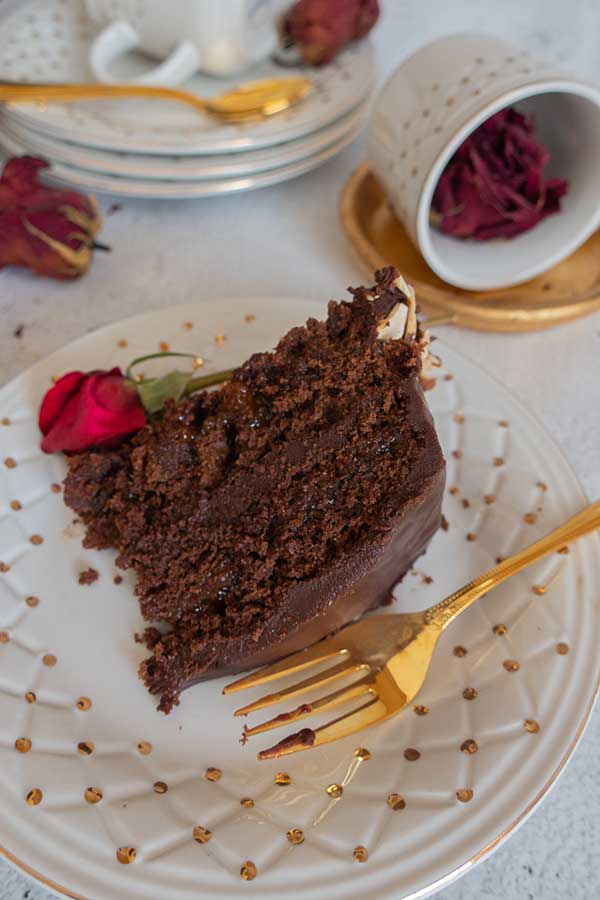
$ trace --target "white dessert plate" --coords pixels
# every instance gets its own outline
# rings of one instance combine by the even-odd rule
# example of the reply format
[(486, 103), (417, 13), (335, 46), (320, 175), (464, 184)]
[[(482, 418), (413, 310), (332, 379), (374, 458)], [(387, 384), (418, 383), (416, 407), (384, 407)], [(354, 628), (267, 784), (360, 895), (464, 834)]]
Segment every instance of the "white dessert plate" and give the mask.
[[(295, 162), (271, 168), (265, 171), (231, 178), (199, 179), (190, 180), (131, 177), (98, 172), (59, 162), (52, 163), (51, 169), (44, 173), (44, 178), (49, 181), (78, 187), (85, 190), (127, 197), (181, 199), (192, 199), (239, 192), (265, 187), (295, 178), (316, 168), (338, 154), (356, 138), (362, 127), (360, 122), (327, 147)], [(0, 133), (0, 144), (12, 155), (20, 155), (28, 152), (25, 146), (5, 133)]]
[(250, 175), (297, 162), (326, 149), (356, 130), (365, 122), (369, 103), (364, 101), (360, 106), (331, 125), (292, 141), (270, 147), (238, 153), (191, 156), (165, 156), (100, 150), (49, 137), (32, 128), (19, 124), (5, 115), (0, 114), (0, 132), (20, 145), (28, 153), (42, 156), (55, 162), (87, 169), (103, 174), (125, 177), (164, 180), (212, 180)]
[[(221, 299), (163, 309), (98, 330), (40, 362), (0, 390), (0, 821), (2, 853), (26, 872), (65, 895), (90, 900), (194, 900), (198, 897), (354, 900), (423, 897), (466, 871), (509, 836), (547, 793), (580, 737), (597, 689), (600, 567), (599, 537), (589, 536), (490, 593), (444, 633), (417, 703), (428, 710), (419, 716), (410, 708), (393, 720), (338, 743), (273, 762), (256, 762), (260, 741), (240, 744), (240, 721), (231, 716), (239, 698), (221, 696), (222, 679), (198, 685), (183, 694), (181, 705), (168, 717), (158, 713), (135, 672), (144, 652), (131, 636), (142, 627), (130, 572), (116, 585), (114, 554), (83, 549), (82, 530), (57, 490), (66, 471), (63, 457), (41, 454), (35, 417), (53, 374), (119, 365), (168, 341), (170, 348), (202, 354), (214, 368), (230, 367), (254, 351), (269, 348), (292, 325), (325, 313), (326, 305), (278, 298)], [(570, 467), (539, 423), (497, 382), (440, 341), (444, 365), (429, 398), (448, 460), (448, 488), (443, 509), (448, 523), (395, 592), (397, 610), (426, 608), (503, 555), (521, 547), (581, 508), (586, 500)], [(90, 566), (100, 574), (95, 584), (79, 585), (77, 575)], [(197, 826), (213, 832), (207, 844), (193, 839)], [(465, 741), (476, 741), (475, 752), (460, 751)], [(387, 803), (390, 793), (402, 796), (394, 809)], [(220, 770), (218, 781), (205, 777), (209, 769)]]
[[(371, 91), (374, 78), (374, 58), (372, 46), (367, 39), (351, 46), (330, 64), (322, 68), (304, 70), (313, 81), (314, 89), (310, 96), (288, 111), (257, 123), (240, 125), (225, 125), (182, 104), (152, 100), (105, 101), (39, 106), (20, 104), (10, 104), (6, 112), (17, 121), (60, 139), (107, 149), (166, 154), (200, 154), (224, 153), (269, 146), (294, 139), (330, 124), (356, 107)], [(88, 64), (89, 50), (95, 28), (87, 16), (83, 0), (28, 0), (3, 19), (0, 31), (0, 79), (13, 80), (78, 82), (92, 80)], [(241, 78), (219, 79), (198, 75), (183, 86), (203, 96), (213, 96), (239, 84)], [(244, 73), (243, 81), (284, 75), (294, 72), (269, 60)], [(122, 62), (123, 81), (147, 66), (147, 61), (132, 55)]]

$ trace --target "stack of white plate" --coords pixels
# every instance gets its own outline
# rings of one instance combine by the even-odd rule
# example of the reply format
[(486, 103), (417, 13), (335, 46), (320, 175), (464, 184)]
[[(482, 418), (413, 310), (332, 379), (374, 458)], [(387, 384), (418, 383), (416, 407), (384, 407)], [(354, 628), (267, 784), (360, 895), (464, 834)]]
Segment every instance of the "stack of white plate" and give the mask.
[[(0, 112), (0, 142), (9, 154), (36, 154), (51, 162), (53, 179), (89, 190), (138, 197), (202, 197), (250, 189), (277, 183), (307, 172), (337, 154), (354, 139), (364, 123), (374, 80), (373, 50), (368, 40), (352, 46), (326, 68), (301, 70), (312, 79), (314, 90), (298, 106), (260, 122), (240, 125), (222, 124), (181, 104), (159, 100), (92, 101), (49, 105), (9, 104)], [(96, 31), (86, 13), (83, 0), (28, 0), (0, 20), (0, 80), (48, 82), (83, 82), (92, 80), (88, 66), (89, 48)], [(198, 75), (182, 86), (204, 97), (222, 93), (240, 81)], [(272, 61), (266, 61), (244, 74), (244, 80), (295, 74)], [(133, 54), (123, 60), (120, 74), (124, 82), (149, 64)]]

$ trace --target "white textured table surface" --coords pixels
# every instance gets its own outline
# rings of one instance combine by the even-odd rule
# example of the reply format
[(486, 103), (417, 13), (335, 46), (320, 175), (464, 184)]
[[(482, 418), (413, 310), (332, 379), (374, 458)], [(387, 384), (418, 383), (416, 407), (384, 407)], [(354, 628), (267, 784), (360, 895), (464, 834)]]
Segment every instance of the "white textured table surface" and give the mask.
[[(0, 384), (41, 357), (86, 332), (134, 313), (210, 296), (266, 294), (327, 299), (365, 277), (338, 225), (337, 202), (343, 181), (366, 154), (362, 140), (316, 172), (287, 184), (253, 193), (211, 200), (186, 202), (122, 201), (120, 210), (106, 219), (101, 238), (113, 247), (111, 254), (98, 254), (90, 273), (76, 284), (53, 283), (19, 272), (0, 272)], [(506, 845), (469, 874), (437, 895), (444, 900), (586, 900), (600, 895), (600, 715), (595, 714), (568, 769), (541, 808)], [(600, 497), (600, 313), (557, 330), (520, 336), (497, 336), (443, 329), (443, 338), (498, 377), (534, 411), (561, 446), (591, 497)], [(427, 40), (452, 31), (479, 30), (497, 34), (584, 77), (600, 81), (600, 6), (596, 0), (507, 0), (492, 3), (488, 0), (410, 0), (384, 0), (384, 18), (375, 35), (382, 79), (402, 58)], [(0, 900), (48, 900), (52, 896), (0, 861)]]

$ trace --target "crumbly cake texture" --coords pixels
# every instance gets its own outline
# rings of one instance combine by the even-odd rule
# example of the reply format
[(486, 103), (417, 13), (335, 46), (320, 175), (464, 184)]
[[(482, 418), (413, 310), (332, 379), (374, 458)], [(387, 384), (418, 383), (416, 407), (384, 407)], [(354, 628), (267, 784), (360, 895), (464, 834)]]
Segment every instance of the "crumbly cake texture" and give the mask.
[(141, 613), (150, 626), (140, 637), (152, 653), (141, 665), (140, 676), (165, 713), (178, 703), (181, 690), (201, 679), (264, 664), (311, 643), (389, 599), (390, 590), (423, 551), (440, 523), (445, 470), (443, 457), (419, 381), (429, 338), (418, 327), (414, 313), (414, 296), (393, 268), (377, 271), (374, 287), (351, 289), (352, 301), (329, 302), (327, 321), (309, 320), (283, 337), (273, 352), (253, 354), (220, 390), (201, 393), (167, 407), (163, 416), (113, 450), (69, 455), (64, 500), (86, 523), (85, 547), (118, 549), (117, 565), (134, 569)]

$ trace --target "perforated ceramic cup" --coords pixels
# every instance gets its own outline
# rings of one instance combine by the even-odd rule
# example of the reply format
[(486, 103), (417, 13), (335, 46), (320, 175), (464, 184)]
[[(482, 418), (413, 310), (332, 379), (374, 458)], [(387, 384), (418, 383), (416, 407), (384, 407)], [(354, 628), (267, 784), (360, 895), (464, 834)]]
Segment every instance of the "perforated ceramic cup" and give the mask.
[[(433, 271), (447, 282), (463, 289), (480, 290), (503, 288), (533, 278), (571, 254), (600, 226), (600, 88), (556, 72), (502, 41), (485, 35), (467, 34), (446, 37), (426, 45), (396, 69), (377, 97), (369, 130), (369, 155), (396, 213)], [(521, 111), (535, 116), (539, 138), (549, 149), (551, 160), (544, 174), (569, 179), (569, 190), (559, 214), (549, 216), (529, 231), (510, 240), (466, 241), (446, 236), (430, 224), (431, 201), (438, 179), (457, 148), (476, 127), (497, 111), (513, 104)]]

